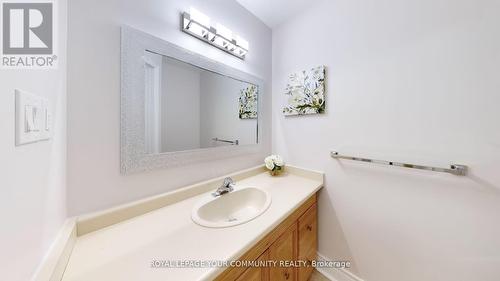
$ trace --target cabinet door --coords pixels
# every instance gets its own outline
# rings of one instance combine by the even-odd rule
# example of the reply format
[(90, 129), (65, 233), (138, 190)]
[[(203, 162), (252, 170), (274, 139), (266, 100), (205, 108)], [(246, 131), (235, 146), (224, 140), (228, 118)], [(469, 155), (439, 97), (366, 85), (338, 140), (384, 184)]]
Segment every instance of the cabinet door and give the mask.
[(316, 258), (317, 254), (317, 205), (313, 204), (299, 219), (299, 227), (298, 234), (299, 238), (298, 247), (298, 259), (309, 262), (309, 267), (303, 267), (299, 268), (299, 281), (305, 281), (309, 280), (309, 278), (314, 268), (310, 266), (310, 262)]
[(297, 224), (295, 223), (289, 228), (273, 243), (269, 249), (269, 253), (270, 259), (278, 262), (278, 266), (270, 268), (270, 280), (275, 281), (292, 281), (296, 280), (296, 269), (293, 267), (280, 267), (279, 264), (280, 261), (291, 261), (296, 260), (297, 254)]
[[(237, 281), (269, 281), (269, 268), (263, 267), (250, 267), (245, 270), (236, 280)], [(269, 260), (269, 250), (267, 250), (257, 259), (260, 261), (265, 261)]]

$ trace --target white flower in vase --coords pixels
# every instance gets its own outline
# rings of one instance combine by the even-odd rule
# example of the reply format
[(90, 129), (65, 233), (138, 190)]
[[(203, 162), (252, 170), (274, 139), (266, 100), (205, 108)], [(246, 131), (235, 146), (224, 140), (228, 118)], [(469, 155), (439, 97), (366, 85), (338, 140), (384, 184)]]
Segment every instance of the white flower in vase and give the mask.
[(265, 165), (268, 170), (270, 170), (271, 175), (273, 175), (273, 176), (281, 173), (284, 169), (284, 162), (282, 158), (278, 155), (270, 155), (264, 159)]
[(267, 169), (272, 170), (276, 167), (275, 166), (273, 160), (272, 161), (271, 157), (266, 157), (265, 160), (265, 164)]

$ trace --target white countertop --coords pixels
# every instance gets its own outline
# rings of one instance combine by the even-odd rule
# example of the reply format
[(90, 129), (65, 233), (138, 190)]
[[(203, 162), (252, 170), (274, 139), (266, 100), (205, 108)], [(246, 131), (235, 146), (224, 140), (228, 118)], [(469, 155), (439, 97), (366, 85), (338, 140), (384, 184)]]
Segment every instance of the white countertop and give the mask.
[(256, 219), (244, 224), (227, 228), (208, 228), (197, 225), (191, 219), (192, 207), (203, 197), (210, 193), (204, 193), (156, 210), (78, 237), (74, 247), (62, 280), (101, 281), (173, 280), (177, 281), (198, 280), (211, 280), (226, 268), (151, 268), (152, 260), (233, 260), (238, 258), (259, 241), (312, 195), (322, 187), (323, 182), (289, 173), (273, 178), (267, 173), (261, 173), (236, 182), (236, 186), (253, 186), (267, 190), (272, 197), (272, 202), (268, 210)]

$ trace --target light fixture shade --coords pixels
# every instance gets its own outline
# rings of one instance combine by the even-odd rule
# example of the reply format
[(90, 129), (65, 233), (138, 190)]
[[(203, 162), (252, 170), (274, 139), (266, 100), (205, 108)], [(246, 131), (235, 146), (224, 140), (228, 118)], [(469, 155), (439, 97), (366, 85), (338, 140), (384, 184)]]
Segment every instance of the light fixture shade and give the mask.
[(190, 13), (191, 19), (197, 22), (206, 27), (209, 27), (210, 25), (210, 18), (206, 15), (202, 13), (196, 9), (192, 7), (190, 7)]
[(241, 37), (238, 34), (236, 37), (237, 45), (241, 47), (246, 50), (250, 49), (249, 48), (249, 42), (245, 39)]
[(223, 37), (228, 40), (232, 40), (233, 39), (233, 35), (232, 31), (228, 28), (221, 24), (217, 23), (216, 27), (217, 35), (219, 35)]
[(236, 52), (238, 56), (243, 57), (248, 53), (248, 50), (244, 49), (241, 47), (237, 47), (236, 51), (234, 52)]
[(216, 36), (215, 37), (213, 41), (213, 43), (220, 47), (224, 47), (226, 43), (226, 42), (223, 38)]
[(192, 23), (189, 28), (190, 31), (195, 34), (202, 37), (207, 37), (208, 35), (208, 31), (204, 26), (194, 23)]

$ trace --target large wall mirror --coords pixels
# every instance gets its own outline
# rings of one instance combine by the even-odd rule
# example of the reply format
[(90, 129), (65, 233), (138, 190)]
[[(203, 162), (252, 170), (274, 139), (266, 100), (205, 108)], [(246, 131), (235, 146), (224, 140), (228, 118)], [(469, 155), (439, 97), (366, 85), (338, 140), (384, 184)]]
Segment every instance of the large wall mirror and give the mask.
[(258, 152), (259, 146), (259, 97), (262, 93), (263, 83), (259, 78), (193, 53), (156, 37), (128, 27), (122, 27), (122, 98), (121, 167), (122, 173), (128, 173), (187, 164), (194, 162)]

